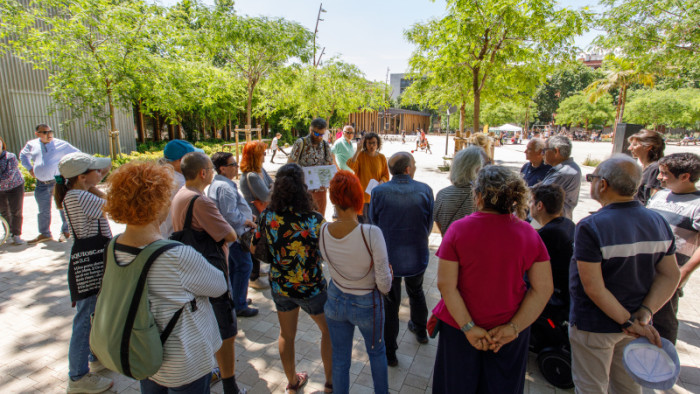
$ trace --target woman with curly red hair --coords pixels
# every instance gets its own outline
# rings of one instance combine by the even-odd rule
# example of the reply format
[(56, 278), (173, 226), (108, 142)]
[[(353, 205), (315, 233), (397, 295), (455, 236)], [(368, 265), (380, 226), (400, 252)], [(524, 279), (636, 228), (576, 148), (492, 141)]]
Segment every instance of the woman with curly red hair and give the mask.
[[(154, 261), (147, 275), (148, 301), (159, 331), (163, 331), (175, 312), (185, 305), (195, 301), (196, 307), (184, 307), (171, 334), (163, 345), (163, 362), (157, 373), (140, 383), (142, 393), (164, 392), (171, 388), (184, 392), (208, 393), (213, 368), (217, 365), (214, 355), (222, 343), (215, 316), (208, 297), (218, 297), (227, 291), (225, 276), (192, 247), (179, 244), (159, 255)], [(118, 267), (132, 263), (146, 247), (163, 239), (160, 230), (160, 224), (167, 216), (170, 205), (170, 197), (175, 187), (172, 171), (169, 167), (147, 162), (131, 162), (122, 166), (108, 178), (107, 201), (103, 209), (115, 222), (127, 224), (124, 233), (117, 236), (110, 247), (115, 253), (108, 253), (107, 270), (112, 266), (113, 274), (103, 280), (120, 280)]]
[(388, 393), (388, 378), (387, 361), (383, 337), (384, 329), (383, 325), (384, 307), (382, 294), (388, 293), (391, 288), (392, 278), (384, 237), (379, 227), (369, 224), (359, 224), (358, 213), (362, 212), (364, 201), (364, 192), (358, 177), (349, 171), (339, 170), (330, 182), (330, 198), (335, 207), (338, 217), (336, 221), (322, 225), (320, 240), (321, 253), (328, 266), (332, 279), (327, 291), (327, 299), (324, 310), (330, 334), (333, 352), (332, 360), (333, 390), (337, 393), (349, 393), (349, 374), (354, 332), (356, 325), (363, 336), (367, 352), (369, 356), (375, 393)]
[[(267, 147), (265, 143), (258, 141), (248, 142), (244, 147), (240, 165), (240, 170), (242, 174), (239, 182), (240, 190), (249, 205), (254, 216), (259, 218), (262, 211), (266, 208), (270, 201), (271, 188), (274, 183), (263, 167), (263, 163)], [(250, 278), (250, 287), (261, 290), (269, 287), (269, 283), (265, 278), (260, 276), (260, 262), (257, 258), (253, 257), (253, 266)]]

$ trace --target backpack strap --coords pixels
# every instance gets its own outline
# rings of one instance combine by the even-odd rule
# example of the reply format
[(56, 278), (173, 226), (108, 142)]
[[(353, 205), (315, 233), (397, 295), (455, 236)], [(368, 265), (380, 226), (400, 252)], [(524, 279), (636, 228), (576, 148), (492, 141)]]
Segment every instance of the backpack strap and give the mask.
[[(155, 259), (168, 250), (181, 245), (179, 242), (167, 242), (166, 244), (153, 251), (148, 258), (144, 265), (136, 286), (128, 312), (126, 319), (121, 341), (120, 354), (121, 364), (126, 376), (132, 376), (129, 361), (129, 351), (131, 335), (136, 316), (146, 282), (147, 275)], [(173, 317), (168, 324), (170, 330), (165, 337), (161, 333), (161, 342), (165, 341), (172, 330), (184, 307), (184, 305)], [(113, 248), (117, 238), (114, 237), (109, 247)]]

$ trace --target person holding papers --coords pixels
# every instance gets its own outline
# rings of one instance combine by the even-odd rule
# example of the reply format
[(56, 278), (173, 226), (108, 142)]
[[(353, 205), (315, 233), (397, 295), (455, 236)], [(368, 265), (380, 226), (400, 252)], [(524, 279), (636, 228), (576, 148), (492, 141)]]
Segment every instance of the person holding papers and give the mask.
[(389, 172), (386, 158), (383, 154), (379, 153), (382, 143), (381, 138), (376, 133), (370, 132), (365, 135), (358, 143), (357, 149), (353, 157), (347, 160), (347, 165), (353, 170), (360, 180), (364, 192), (364, 201), (363, 214), (357, 218), (362, 223), (370, 223), (368, 213), (369, 204), (371, 199), (371, 188), (385, 182), (389, 181)]

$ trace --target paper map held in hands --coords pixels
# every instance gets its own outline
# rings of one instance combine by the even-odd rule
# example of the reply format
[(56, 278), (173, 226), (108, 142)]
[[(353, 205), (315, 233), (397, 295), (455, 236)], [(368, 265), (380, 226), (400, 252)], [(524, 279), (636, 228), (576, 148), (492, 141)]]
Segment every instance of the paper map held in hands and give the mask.
[(314, 190), (318, 189), (322, 187), (329, 187), (331, 180), (336, 173), (338, 169), (333, 165), (326, 165), (324, 166), (302, 167), (305, 177), (305, 182), (309, 190)]

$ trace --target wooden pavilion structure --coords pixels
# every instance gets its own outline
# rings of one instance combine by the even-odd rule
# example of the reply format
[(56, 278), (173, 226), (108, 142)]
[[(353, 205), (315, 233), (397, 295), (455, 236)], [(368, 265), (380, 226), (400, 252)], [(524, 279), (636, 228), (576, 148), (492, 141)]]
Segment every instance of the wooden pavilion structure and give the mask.
[(412, 133), (420, 129), (428, 131), (430, 127), (430, 120), (431, 116), (429, 113), (402, 109), (389, 108), (389, 109), (379, 111), (375, 110), (364, 111), (353, 113), (348, 116), (348, 123), (354, 126), (357, 132), (365, 131), (369, 132), (399, 134), (403, 129), (408, 133)]

